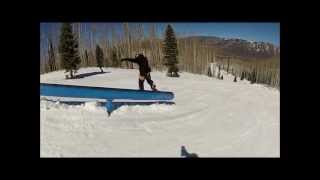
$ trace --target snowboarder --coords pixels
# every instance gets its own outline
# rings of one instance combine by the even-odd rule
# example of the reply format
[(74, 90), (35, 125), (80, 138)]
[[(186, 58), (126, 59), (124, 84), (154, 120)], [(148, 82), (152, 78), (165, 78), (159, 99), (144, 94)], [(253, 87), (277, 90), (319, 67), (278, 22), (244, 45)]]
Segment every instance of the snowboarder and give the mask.
[(181, 146), (181, 155), (182, 157), (191, 158), (196, 158), (199, 156), (195, 153), (188, 153), (185, 147), (186, 146)]
[(151, 79), (151, 74), (150, 76), (151, 69), (148, 63), (148, 59), (143, 55), (141, 54), (137, 54), (135, 58), (127, 58), (121, 59), (121, 62), (125, 61), (134, 62), (132, 63), (137, 63), (139, 66), (139, 73), (140, 71), (139, 78), (139, 88), (140, 90), (144, 90), (144, 80), (148, 80), (147, 81), (153, 91), (157, 91), (156, 86), (152, 80)]

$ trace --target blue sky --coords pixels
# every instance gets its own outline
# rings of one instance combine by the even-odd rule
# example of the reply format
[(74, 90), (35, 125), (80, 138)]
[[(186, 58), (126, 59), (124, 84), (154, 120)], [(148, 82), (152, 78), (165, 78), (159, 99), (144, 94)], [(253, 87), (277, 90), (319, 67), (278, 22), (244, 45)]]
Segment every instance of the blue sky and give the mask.
[(177, 32), (184, 32), (188, 34), (202, 35), (215, 36), (227, 38), (239, 38), (247, 40), (269, 42), (274, 44), (278, 46), (280, 45), (280, 23), (172, 23), (172, 24)]
[[(185, 23), (187, 22), (180, 23), (175, 23), (170, 23), (173, 27), (175, 32), (179, 35), (195, 35), (216, 36), (226, 38), (239, 38), (247, 40), (269, 42), (278, 46), (280, 46), (280, 23), (202, 23)], [(41, 32), (44, 37), (53, 29), (58, 30), (60, 23), (41, 23), (40, 28)], [(151, 24), (156, 24), (159, 30), (157, 32), (160, 37), (162, 37), (166, 26), (169, 22), (165, 22), (161, 23), (157, 22)], [(108, 25), (112, 24), (115, 29), (120, 34), (122, 30), (122, 23), (107, 23)], [(142, 23), (146, 30), (145, 29), (146, 34), (150, 23)], [(105, 23), (96, 23), (98, 27), (103, 27)], [(104, 31), (102, 29), (100, 34), (98, 34), (97, 39), (101, 35), (103, 36)], [(83, 23), (86, 24), (91, 24), (89, 23)]]

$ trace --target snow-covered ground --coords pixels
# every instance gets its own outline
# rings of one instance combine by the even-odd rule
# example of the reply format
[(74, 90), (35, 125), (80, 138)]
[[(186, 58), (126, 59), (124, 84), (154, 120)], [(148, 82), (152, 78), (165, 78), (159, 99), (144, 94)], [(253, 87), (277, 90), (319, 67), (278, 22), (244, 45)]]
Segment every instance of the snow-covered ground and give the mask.
[[(109, 118), (104, 107), (98, 106), (93, 100), (83, 105), (65, 105), (40, 99), (41, 119), (41, 157), (180, 157), (180, 148), (183, 144), (188, 151), (196, 153), (201, 157), (280, 157), (280, 94), (278, 90), (245, 81), (234, 83), (231, 75), (224, 74), (224, 81), (202, 75), (198, 75), (182, 72), (180, 78), (167, 78), (164, 72), (152, 72), (151, 76), (159, 90), (175, 92), (175, 105), (123, 106), (115, 111)], [(107, 73), (94, 75), (79, 79), (65, 80), (64, 70), (41, 75), (41, 82), (77, 85), (138, 89), (138, 69), (126, 69), (104, 68)], [(83, 68), (78, 71), (78, 74), (97, 72), (99, 68)], [(151, 89), (145, 81), (145, 89)], [(48, 99), (58, 99), (53, 97)]]

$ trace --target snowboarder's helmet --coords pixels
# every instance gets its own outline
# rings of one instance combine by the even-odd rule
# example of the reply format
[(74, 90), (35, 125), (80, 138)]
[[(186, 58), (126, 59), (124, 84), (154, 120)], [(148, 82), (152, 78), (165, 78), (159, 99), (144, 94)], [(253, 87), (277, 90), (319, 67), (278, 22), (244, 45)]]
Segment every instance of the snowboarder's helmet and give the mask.
[(141, 60), (145, 58), (146, 57), (142, 54), (137, 54), (136, 57), (136, 59), (140, 59)]
[(141, 57), (145, 56), (141, 53), (138, 53), (134, 56), (137, 58), (143, 56)]

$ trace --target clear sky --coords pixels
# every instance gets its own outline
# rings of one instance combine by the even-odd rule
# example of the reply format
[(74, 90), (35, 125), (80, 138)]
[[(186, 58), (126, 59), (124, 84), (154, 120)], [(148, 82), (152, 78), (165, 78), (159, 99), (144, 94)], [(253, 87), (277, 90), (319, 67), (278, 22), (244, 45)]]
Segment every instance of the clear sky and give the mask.
[(247, 40), (269, 42), (274, 44), (278, 46), (280, 45), (280, 23), (172, 23), (173, 26), (176, 32), (183, 32), (189, 34), (200, 35), (215, 36), (227, 38), (239, 38)]
[[(184, 22), (179, 23), (173, 22), (175, 23), (170, 23), (173, 27), (175, 32), (179, 35), (195, 35), (216, 36), (226, 38), (239, 38), (247, 40), (269, 42), (276, 45), (276, 46), (280, 46), (280, 23), (234, 23), (230, 22), (226, 23), (196, 23), (192, 22), (188, 23)], [(51, 30), (55, 28), (59, 28), (60, 23), (40, 23), (40, 29), (43, 37)], [(162, 37), (166, 26), (168, 22), (159, 23), (158, 21), (154, 23), (159, 29), (158, 34), (161, 38)], [(120, 34), (122, 30), (122, 23), (107, 23), (112, 24), (115, 29)], [(96, 23), (97, 27), (105, 25), (103, 23)], [(142, 23), (146, 29), (150, 23)], [(105, 32), (102, 29), (101, 33)]]

